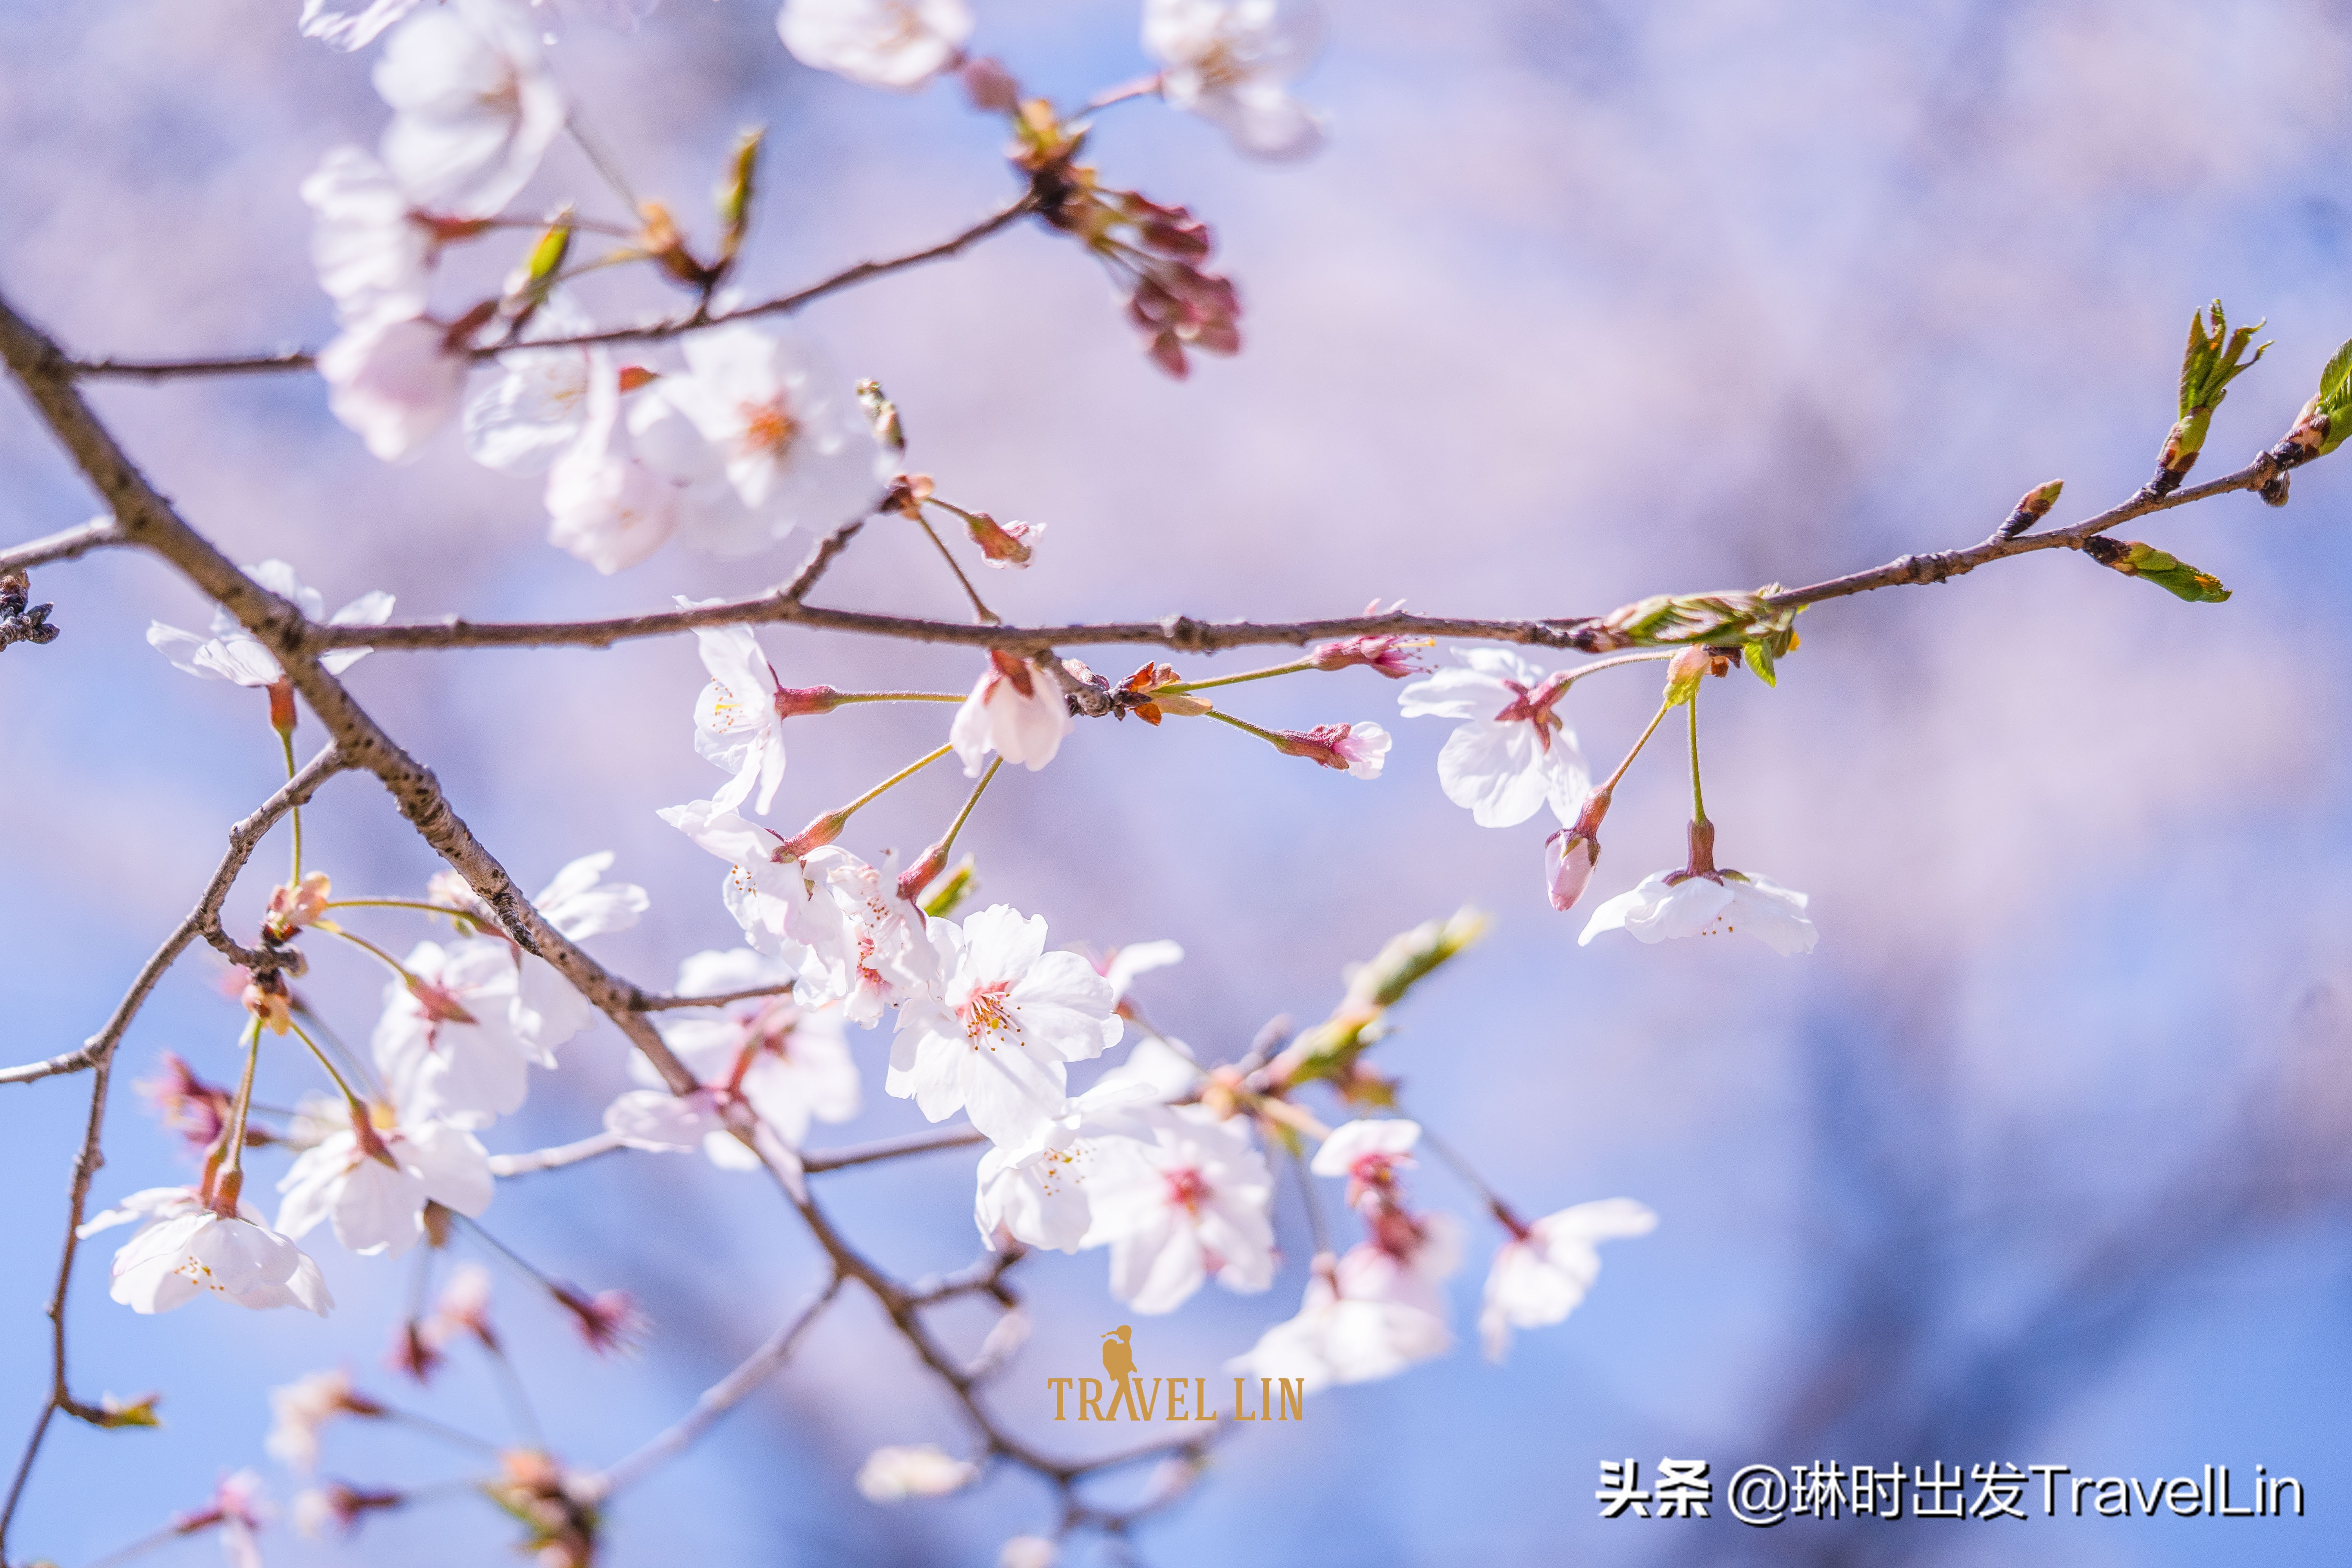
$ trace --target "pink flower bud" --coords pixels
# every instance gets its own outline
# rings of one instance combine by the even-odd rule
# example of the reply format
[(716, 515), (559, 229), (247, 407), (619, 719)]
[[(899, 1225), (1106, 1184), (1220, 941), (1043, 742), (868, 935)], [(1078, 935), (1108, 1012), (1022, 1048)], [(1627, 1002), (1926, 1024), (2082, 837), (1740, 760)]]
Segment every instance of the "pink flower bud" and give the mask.
[(985, 112), (1010, 113), (1019, 102), (1019, 85), (999, 60), (992, 57), (966, 61), (960, 74), (969, 100), (974, 109)]
[(1352, 776), (1367, 779), (1378, 777), (1392, 740), (1380, 725), (1370, 723), (1318, 726), (1308, 731), (1281, 731), (1277, 748), (1286, 754), (1305, 757), (1324, 766), (1349, 773)]
[(1433, 638), (1403, 637), (1392, 634), (1370, 634), (1317, 645), (1308, 657), (1315, 669), (1329, 671), (1360, 665), (1370, 668), (1386, 678), (1398, 679), (1426, 672), (1428, 668), (1412, 658), (1413, 651), (1433, 646)]
[(1564, 912), (1574, 908), (1587, 890), (1598, 858), (1599, 847), (1595, 839), (1563, 827), (1546, 841), (1547, 887), (1552, 909)]

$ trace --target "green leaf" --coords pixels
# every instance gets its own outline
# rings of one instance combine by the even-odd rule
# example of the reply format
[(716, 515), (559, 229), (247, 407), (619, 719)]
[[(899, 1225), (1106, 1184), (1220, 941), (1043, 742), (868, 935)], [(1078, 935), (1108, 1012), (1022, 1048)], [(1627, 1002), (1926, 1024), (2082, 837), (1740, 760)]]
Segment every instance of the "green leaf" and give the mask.
[(1748, 668), (1768, 686), (1777, 688), (1773, 654), (1767, 647), (1759, 643), (1748, 643), (1742, 647), (1743, 658)]

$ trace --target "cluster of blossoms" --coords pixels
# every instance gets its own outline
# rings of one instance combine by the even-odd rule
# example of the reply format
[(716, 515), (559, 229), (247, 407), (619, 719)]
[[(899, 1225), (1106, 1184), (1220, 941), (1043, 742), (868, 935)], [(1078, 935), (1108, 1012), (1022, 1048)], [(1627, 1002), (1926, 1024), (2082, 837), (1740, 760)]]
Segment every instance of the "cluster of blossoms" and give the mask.
[[(1546, 892), (1553, 909), (1564, 912), (1581, 902), (1600, 858), (1599, 833), (1619, 782), (1658, 725), (1654, 722), (1612, 777), (1596, 787), (1572, 731), (1556, 710), (1580, 670), (1545, 672), (1517, 654), (1500, 648), (1457, 651), (1457, 664), (1406, 687), (1399, 694), (1402, 714), (1463, 720), (1442, 746), (1438, 776), (1448, 799), (1469, 809), (1478, 826), (1516, 826), (1548, 805), (1560, 825), (1545, 845)], [(1748, 931), (1785, 956), (1811, 951), (1819, 933), (1805, 914), (1807, 896), (1755, 874), (1717, 868), (1713, 858), (1715, 829), (1698, 795), (1696, 705), (1699, 683), (1706, 676), (1726, 674), (1731, 660), (1717, 650), (1699, 647), (1641, 657), (1675, 659), (1659, 720), (1677, 705), (1690, 708), (1694, 805), (1689, 861), (1683, 868), (1658, 871), (1596, 908), (1579, 941), (1588, 944), (1600, 933), (1621, 929), (1644, 942)]]

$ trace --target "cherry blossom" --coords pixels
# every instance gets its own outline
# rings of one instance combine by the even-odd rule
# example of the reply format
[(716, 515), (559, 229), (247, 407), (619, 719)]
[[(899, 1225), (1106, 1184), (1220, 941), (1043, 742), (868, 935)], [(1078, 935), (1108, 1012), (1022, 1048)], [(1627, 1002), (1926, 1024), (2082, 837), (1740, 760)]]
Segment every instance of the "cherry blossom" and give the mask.
[(761, 521), (767, 541), (781, 537), (803, 521), (832, 526), (873, 505), (887, 478), (881, 452), (856, 416), (846, 389), (811, 343), (786, 331), (740, 322), (692, 333), (681, 340), (688, 372), (658, 379), (646, 394), (681, 415), (709, 452), (680, 451), (681, 430), (658, 428), (651, 420), (631, 426), (644, 458), (679, 484), (696, 484), (707, 472), (698, 466), (715, 453), (738, 500)]
[(169, 1532), (184, 1536), (209, 1528), (217, 1528), (225, 1560), (231, 1568), (262, 1568), (262, 1560), (254, 1535), (273, 1513), (259, 1476), (248, 1468), (222, 1477), (205, 1508), (174, 1516)]
[(1115, 1143), (1087, 1187), (1094, 1222), (1085, 1245), (1110, 1245), (1110, 1293), (1140, 1313), (1171, 1311), (1212, 1277), (1229, 1289), (1251, 1293), (1269, 1287), (1275, 1269), (1271, 1172), (1241, 1121), (1221, 1121), (1200, 1106), (1161, 1110), (1147, 1122), (1148, 1136)]
[(305, 0), (299, 26), (303, 37), (317, 38), (341, 51), (361, 49), (417, 6), (421, 0), (362, 0), (350, 5), (341, 0)]
[[(706, 1089), (702, 1096), (670, 1096), (649, 1063), (633, 1055), (630, 1073), (648, 1089), (624, 1094), (605, 1116), (606, 1128), (637, 1147), (668, 1149), (700, 1147), (714, 1163), (729, 1169), (755, 1169), (760, 1162), (725, 1127), (725, 1107), (739, 1099), (788, 1152), (803, 1142), (812, 1119), (836, 1123), (856, 1115), (861, 1093), (856, 1068), (843, 1039), (839, 1010), (805, 1011), (785, 994), (732, 1004), (720, 1016), (666, 1016), (657, 1024), (665, 1041)], [(792, 982), (793, 966), (748, 949), (695, 953), (681, 965), (677, 989), (679, 995), (708, 994)], [(666, 1100), (676, 1106), (697, 1100), (684, 1113), (651, 1102)]]
[(995, 1142), (1023, 1142), (1045, 1130), (1066, 1099), (1066, 1063), (1096, 1057), (1118, 1041), (1122, 1028), (1108, 983), (1076, 954), (1045, 952), (1046, 921), (999, 904), (957, 923), (943, 919), (929, 922), (942, 980), (935, 994), (909, 999), (899, 1012), (886, 1088), (894, 1096), (912, 1099), (933, 1122), (963, 1109), (975, 1127)]
[(1094, 1224), (1090, 1183), (1103, 1169), (1135, 1159), (1135, 1152), (1119, 1146), (1150, 1135), (1153, 1113), (1165, 1116), (1149, 1085), (1130, 1080), (1108, 1081), (1073, 1100), (1038, 1134), (1024, 1143), (995, 1145), (983, 1156), (978, 1169), (974, 1218), (985, 1244), (994, 1250), (1000, 1228), (1016, 1241), (1034, 1247), (1072, 1253), (1087, 1245)]
[(112, 1268), (111, 1299), (143, 1315), (172, 1310), (206, 1292), (255, 1310), (297, 1305), (324, 1317), (334, 1304), (316, 1264), (289, 1238), (267, 1227), (250, 1205), (239, 1203), (237, 1217), (223, 1217), (192, 1187), (168, 1187), (142, 1190), (83, 1225), (76, 1234), (82, 1237), (129, 1222), (142, 1226), (117, 1252)]
[(409, 458), (457, 413), (468, 367), (467, 358), (450, 342), (450, 328), (423, 316), (380, 313), (349, 325), (318, 353), (317, 368), (329, 387), (329, 408), (341, 422), (359, 435), (372, 455), (388, 463)]
[(1329, 1177), (1347, 1176), (1350, 1182), (1351, 1205), (1364, 1188), (1387, 1184), (1396, 1168), (1410, 1168), (1413, 1163), (1408, 1152), (1419, 1141), (1422, 1130), (1418, 1123), (1405, 1119), (1359, 1119), (1334, 1129), (1318, 1148), (1309, 1165), (1313, 1174)]
[(405, 190), (377, 159), (356, 146), (331, 149), (318, 170), (302, 183), (299, 195), (316, 214), (311, 250), (321, 286), (334, 303), (338, 319), (348, 323), (382, 316), (420, 317), (426, 308), (432, 265), (441, 244), (442, 227), (417, 211)]
[(618, 381), (609, 353), (598, 345), (530, 348), (534, 341), (573, 338), (592, 331), (593, 324), (561, 289), (551, 292), (522, 330), (520, 345), (501, 352), (496, 359), (503, 375), (474, 395), (465, 406), (463, 423), (467, 451), (477, 462), (501, 472), (521, 475), (542, 473), (580, 440), (589, 426), (593, 388), (611, 379), (617, 397)]
[(831, 896), (819, 900), (812, 879), (793, 857), (785, 854), (786, 840), (773, 830), (751, 823), (713, 801), (698, 801), (658, 810), (657, 815), (707, 851), (730, 864), (722, 889), (724, 902), (755, 949), (798, 962), (813, 944), (831, 951), (840, 941), (840, 914)]
[(1456, 650), (1462, 667), (1446, 668), (1405, 688), (1398, 695), (1402, 714), (1468, 720), (1454, 731), (1441, 751), (1437, 771), (1447, 799), (1472, 810), (1475, 821), (1485, 826), (1511, 826), (1524, 821), (1549, 800), (1563, 821), (1570, 818), (1591, 782), (1572, 731), (1565, 727), (1553, 709), (1567, 689), (1567, 671), (1548, 676), (1515, 653), (1500, 649)]
[[(730, 809), (748, 798), (755, 785), (759, 791), (753, 808), (764, 814), (770, 807), (787, 764), (781, 725), (789, 711), (823, 711), (821, 707), (798, 707), (787, 692), (751, 629), (740, 626), (696, 628), (700, 658), (711, 679), (698, 697), (694, 715), (696, 752), (734, 775), (713, 803)], [(695, 607), (695, 602), (679, 597), (680, 608)]]
[(425, 1234), (424, 1209), (428, 1201), (469, 1216), (478, 1215), (490, 1205), (494, 1184), (486, 1152), (467, 1131), (446, 1120), (420, 1118), (392, 1125), (343, 1126), (299, 1156), (277, 1186), (283, 1196), (276, 1228), (298, 1239), (325, 1219), (342, 1246), (360, 1255), (401, 1256)]
[(1684, 937), (1728, 934), (1743, 929), (1785, 957), (1812, 951), (1819, 932), (1804, 913), (1809, 896), (1783, 887), (1760, 875), (1726, 870), (1713, 875), (1663, 871), (1652, 872), (1635, 888), (1605, 901), (1595, 910), (1579, 941), (1583, 946), (1606, 931), (1622, 930), (1647, 944)]
[(1084, 947), (1072, 948), (1088, 960), (1110, 985), (1115, 1002), (1123, 1003), (1135, 980), (1142, 974), (1179, 963), (1185, 958), (1183, 947), (1172, 941), (1163, 939), (1127, 944), (1098, 959)]
[(997, 649), (991, 649), (988, 665), (951, 722), (949, 739), (964, 765), (967, 777), (977, 777), (992, 750), (1010, 763), (1025, 764), (1034, 773), (1050, 763), (1072, 725), (1067, 702), (1056, 680), (1037, 664)]
[(892, 1502), (948, 1495), (972, 1482), (980, 1475), (977, 1465), (955, 1459), (933, 1445), (911, 1446), (887, 1446), (875, 1449), (861, 1466), (856, 1483), (860, 1493), (873, 1502)]
[(1289, 96), (1284, 85), (1303, 71), (1315, 52), (1319, 27), (1312, 10), (1294, 0), (1145, 0), (1143, 47), (1165, 66), (1160, 90), (1171, 106), (1199, 114), (1223, 130), (1241, 151), (1264, 159), (1303, 157), (1319, 146), (1323, 130), (1319, 116)]
[(510, 946), (502, 939), (484, 937), (450, 943), (419, 942), (403, 963), (414, 982), (394, 979), (385, 989), (385, 1010), (373, 1036), (373, 1054), (395, 1102), (418, 1118), (440, 1117), (475, 1127), (519, 1110), (527, 1095), (529, 1065), (555, 1066), (551, 1051), (517, 1033), (511, 1019), (519, 973)]
[(566, 121), (562, 96), (541, 68), (540, 44), (520, 14), (501, 0), (456, 0), (408, 18), (390, 37), (373, 74), (375, 88), (395, 114), (381, 142), (383, 161), (420, 206), (460, 216), (492, 216), (520, 192)]
[(892, 876), (836, 847), (811, 851), (802, 861), (816, 908), (829, 910), (832, 931), (814, 936), (801, 961), (801, 997), (812, 1006), (839, 1001), (844, 1020), (870, 1027), (886, 1008), (931, 989), (938, 981), (940, 953), (926, 935), (926, 919), (909, 901), (898, 896)]
[(657, 550), (677, 530), (686, 499), (683, 488), (640, 458), (623, 423), (619, 378), (600, 365), (586, 375), (586, 395), (577, 436), (550, 467), (544, 499), (550, 520), (549, 542), (608, 575), (639, 563)]
[[(285, 679), (277, 658), (224, 608), (215, 611), (208, 639), (160, 622), (152, 622), (145, 639), (180, 669), (205, 679), (226, 679), (249, 688), (265, 688)], [(308, 619), (340, 626), (384, 624), (394, 608), (394, 596), (380, 590), (367, 593), (324, 618), (322, 595), (300, 583), (287, 562), (272, 559), (241, 568), (262, 587), (291, 602)], [(318, 656), (320, 668), (338, 675), (372, 651), (365, 647), (335, 648)]]
[(1497, 1249), (1486, 1281), (1479, 1327), (1486, 1356), (1499, 1363), (1507, 1350), (1512, 1330), (1548, 1326), (1563, 1321), (1586, 1296), (1600, 1270), (1599, 1242), (1646, 1235), (1656, 1226), (1656, 1215), (1632, 1199), (1615, 1198), (1580, 1204), (1536, 1220)]
[(1452, 1346), (1452, 1334), (1444, 1321), (1421, 1302), (1401, 1299), (1392, 1291), (1410, 1273), (1372, 1258), (1362, 1249), (1352, 1249), (1348, 1258), (1320, 1260), (1307, 1285), (1299, 1314), (1267, 1330), (1252, 1350), (1228, 1363), (1228, 1370), (1245, 1375), (1300, 1378), (1308, 1393), (1326, 1386), (1371, 1381), (1391, 1376), (1416, 1363), (1444, 1354)]
[(274, 1422), (264, 1447), (270, 1455), (298, 1473), (308, 1474), (316, 1468), (320, 1449), (320, 1431), (326, 1422), (342, 1413), (373, 1417), (382, 1415), (384, 1407), (356, 1394), (347, 1371), (333, 1369), (307, 1374), (292, 1384), (274, 1387), (268, 1392)]
[(899, 89), (916, 89), (961, 59), (961, 46), (973, 31), (974, 20), (965, 0), (787, 0), (778, 18), (778, 30), (788, 50), (804, 65), (833, 72), (864, 85)]

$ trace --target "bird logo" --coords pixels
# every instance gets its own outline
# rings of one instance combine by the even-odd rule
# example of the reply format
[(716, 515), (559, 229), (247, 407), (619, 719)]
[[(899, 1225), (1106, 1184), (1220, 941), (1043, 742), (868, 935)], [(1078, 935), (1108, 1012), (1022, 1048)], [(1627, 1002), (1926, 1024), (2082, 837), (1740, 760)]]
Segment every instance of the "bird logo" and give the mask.
[(1130, 1325), (1123, 1324), (1104, 1333), (1101, 1350), (1102, 1363), (1106, 1372), (1115, 1380), (1125, 1385), (1133, 1377), (1135, 1369), (1131, 1341), (1132, 1330)]

